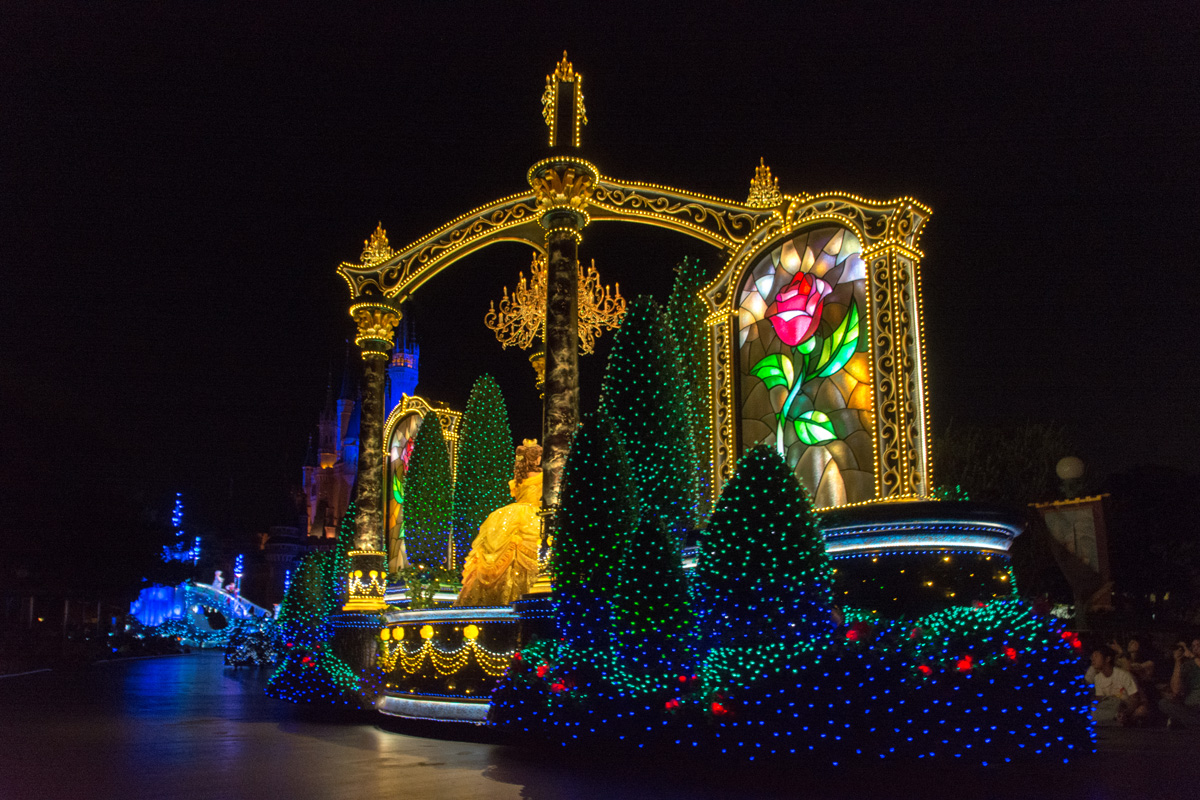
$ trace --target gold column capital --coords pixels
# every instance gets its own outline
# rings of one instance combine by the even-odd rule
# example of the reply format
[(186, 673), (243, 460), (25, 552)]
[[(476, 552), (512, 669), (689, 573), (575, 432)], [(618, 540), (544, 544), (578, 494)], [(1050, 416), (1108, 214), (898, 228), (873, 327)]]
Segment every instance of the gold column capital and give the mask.
[(375, 357), (389, 358), (394, 342), (394, 332), (402, 317), (401, 311), (388, 300), (364, 299), (352, 303), (348, 312), (357, 325), (355, 344), (360, 347), (364, 359)]
[(540, 224), (548, 231), (569, 227), (578, 230), (586, 226), (590, 220), (587, 210), (600, 176), (596, 167), (586, 160), (567, 157), (545, 159), (530, 167), (527, 177), (534, 194)]

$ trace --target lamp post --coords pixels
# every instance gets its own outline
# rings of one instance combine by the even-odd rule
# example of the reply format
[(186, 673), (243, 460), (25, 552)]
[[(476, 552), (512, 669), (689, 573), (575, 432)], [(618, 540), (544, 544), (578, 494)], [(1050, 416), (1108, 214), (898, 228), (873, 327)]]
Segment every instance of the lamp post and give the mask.
[(240, 584), (244, 570), (244, 555), (240, 554), (235, 559), (234, 571), (235, 581), (234, 595), (240, 600)]

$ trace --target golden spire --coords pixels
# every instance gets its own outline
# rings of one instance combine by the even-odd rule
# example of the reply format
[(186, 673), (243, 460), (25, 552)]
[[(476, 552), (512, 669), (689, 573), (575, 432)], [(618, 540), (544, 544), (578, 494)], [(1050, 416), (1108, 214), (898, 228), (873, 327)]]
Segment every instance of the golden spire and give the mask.
[(784, 201), (778, 186), (778, 178), (772, 178), (771, 171), (765, 163), (764, 159), (760, 157), (760, 165), (756, 168), (754, 177), (751, 181), (749, 195), (745, 205), (755, 208), (772, 208), (779, 205)]
[[(565, 50), (562, 59), (556, 66), (555, 71), (546, 76), (546, 87), (542, 96), (542, 114), (549, 131), (549, 143), (551, 147), (565, 145), (580, 147), (582, 126), (587, 124), (586, 112), (581, 86), (583, 77), (574, 70)], [(565, 112), (570, 115), (562, 119), (561, 112)], [(560, 109), (559, 104), (560, 98), (565, 105)], [(565, 97), (560, 97), (560, 93), (566, 93)], [(568, 129), (559, 131), (560, 126)]]
[(375, 231), (364, 243), (364, 249), (360, 258), (360, 263), (365, 266), (373, 266), (394, 256), (395, 252), (389, 245), (386, 233), (380, 221)]

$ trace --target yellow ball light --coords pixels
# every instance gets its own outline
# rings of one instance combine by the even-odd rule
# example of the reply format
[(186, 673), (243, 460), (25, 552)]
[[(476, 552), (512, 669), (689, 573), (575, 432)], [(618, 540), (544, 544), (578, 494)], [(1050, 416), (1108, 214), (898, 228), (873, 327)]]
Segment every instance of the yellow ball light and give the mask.
[(393, 635), (394, 639), (398, 641), (403, 639), (405, 635), (405, 630), (402, 626), (394, 630)]
[(478, 626), (471, 624), (465, 627), (463, 631), (464, 637), (468, 640), (476, 640), (480, 632)]
[(380, 637), (383, 641), (387, 641), (391, 639), (391, 631), (387, 628), (383, 628), (380, 633)]
[(422, 638), (427, 640), (432, 638), (434, 634), (432, 626), (427, 624), (423, 626), (420, 630), (420, 634)]

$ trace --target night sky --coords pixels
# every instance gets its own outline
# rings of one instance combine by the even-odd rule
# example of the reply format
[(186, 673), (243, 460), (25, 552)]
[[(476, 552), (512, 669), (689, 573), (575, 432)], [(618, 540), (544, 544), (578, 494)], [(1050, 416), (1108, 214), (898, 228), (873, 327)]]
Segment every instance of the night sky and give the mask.
[[(1067, 423), (1091, 472), (1100, 475), (1154, 462), (1194, 470), (1198, 439), (1195, 239), (1200, 231), (1200, 15), (1194, 3), (866, 3), (686, 6), (651, 17), (663, 4), (448, 4), (286, 4), (41, 2), (0, 7), (0, 257), (3, 261), (0, 409), (4, 520), (86, 487), (158, 504), (182, 490), (194, 521), (251, 530), (289, 521), (288, 502), (332, 372), (338, 382), (351, 325), (339, 261), (355, 261), (378, 220), (397, 249), (485, 201), (527, 189), (525, 173), (545, 142), (539, 95), (564, 48), (583, 77), (588, 112), (583, 154), (607, 174), (742, 200), (761, 156), (788, 193), (840, 190), (879, 199), (910, 195), (934, 208), (922, 240), (932, 425), (1033, 420)], [(423, 350), (421, 394), (463, 408), (473, 378), (491, 370), (507, 395), (516, 437), (537, 437), (540, 412), (526, 353), (502, 349), (481, 321), (487, 308), (530, 262), (528, 248), (503, 244), (462, 260), (416, 293), (411, 309)], [(693, 254), (714, 272), (724, 261), (700, 242), (647, 227), (597, 224), (587, 229), (581, 253), (628, 297), (645, 292), (665, 300), (677, 259)], [(593, 403), (604, 348), (583, 360), (586, 405)]]

